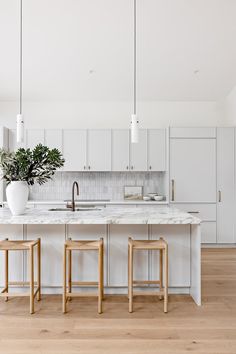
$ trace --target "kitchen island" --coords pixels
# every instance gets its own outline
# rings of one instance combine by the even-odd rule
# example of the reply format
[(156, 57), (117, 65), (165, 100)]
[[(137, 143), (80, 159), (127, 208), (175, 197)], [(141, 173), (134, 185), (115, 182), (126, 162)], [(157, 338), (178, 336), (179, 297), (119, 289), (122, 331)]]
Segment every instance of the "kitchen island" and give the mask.
[[(190, 294), (197, 305), (201, 305), (201, 238), (200, 219), (174, 208), (168, 207), (159, 208), (148, 206), (135, 208), (131, 207), (120, 206), (118, 207), (96, 208), (89, 210), (82, 210), (74, 212), (68, 211), (51, 211), (43, 209), (27, 209), (24, 215), (18, 216), (12, 216), (7, 208), (0, 211), (0, 238), (19, 239), (33, 239), (41, 236), (42, 244), (42, 284), (44, 293), (61, 293), (62, 279), (62, 258), (64, 241), (69, 237), (76, 239), (95, 239), (103, 237), (105, 245), (105, 281), (106, 293), (118, 294), (127, 293), (127, 257), (128, 237), (132, 236), (135, 239), (153, 240), (163, 236), (169, 244), (169, 292), (179, 294)], [(158, 278), (158, 269), (159, 265), (158, 256), (155, 252), (141, 251), (134, 258), (134, 277), (139, 280), (153, 280)], [(78, 252), (73, 257), (73, 280), (90, 281), (97, 279), (97, 254), (82, 254)], [(10, 256), (10, 279), (20, 281), (27, 279), (27, 256), (19, 252), (19, 254)], [(0, 273), (0, 285), (3, 286), (4, 271)], [(0, 264), (3, 270), (3, 255), (1, 255)], [(151, 286), (142, 289), (150, 291)]]

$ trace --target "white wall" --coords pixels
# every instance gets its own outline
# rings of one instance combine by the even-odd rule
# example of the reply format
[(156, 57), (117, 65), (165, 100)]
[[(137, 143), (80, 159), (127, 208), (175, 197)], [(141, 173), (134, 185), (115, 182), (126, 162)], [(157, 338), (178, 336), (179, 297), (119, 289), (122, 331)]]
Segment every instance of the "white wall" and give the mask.
[[(129, 126), (130, 116), (132, 112), (132, 102), (91, 102), (59, 101), (55, 102), (49, 101), (47, 102), (24, 102), (23, 107), (26, 127), (33, 128), (99, 128), (126, 128)], [(174, 126), (213, 126), (226, 125), (227, 123), (225, 119), (224, 108), (223, 104), (215, 102), (161, 102), (147, 101), (138, 103), (138, 113), (142, 127), (147, 128)], [(0, 102), (0, 124), (11, 128), (15, 127), (16, 114), (18, 113), (18, 103), (13, 101), (5, 102)]]

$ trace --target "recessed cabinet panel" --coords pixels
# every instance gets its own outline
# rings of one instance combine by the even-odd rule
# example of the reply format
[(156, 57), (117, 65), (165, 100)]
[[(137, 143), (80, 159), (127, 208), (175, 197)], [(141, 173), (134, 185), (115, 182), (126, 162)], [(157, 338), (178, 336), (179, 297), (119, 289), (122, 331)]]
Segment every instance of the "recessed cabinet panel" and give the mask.
[(64, 130), (63, 133), (63, 155), (65, 159), (64, 171), (82, 171), (86, 170), (87, 166), (86, 156), (87, 150), (87, 144), (86, 146), (87, 138), (87, 131), (85, 130), (78, 130), (74, 129), (76, 130)]
[(186, 138), (184, 139), (170, 139), (170, 200), (178, 202), (216, 202), (216, 139), (190, 139)]
[(126, 130), (113, 130), (112, 133), (112, 171), (128, 171), (130, 167), (129, 164), (129, 131), (128, 129)]
[(151, 171), (165, 171), (166, 169), (166, 133), (165, 129), (150, 129), (152, 130), (148, 130), (148, 170)]
[(201, 241), (203, 244), (206, 243), (216, 243), (216, 222), (202, 222), (201, 227)]
[(88, 130), (88, 170), (93, 171), (111, 171), (111, 130)]
[(28, 129), (26, 132), (26, 147), (31, 149), (35, 148), (35, 146), (39, 144), (43, 144), (44, 146), (44, 130), (42, 129)]
[[(108, 286), (127, 286), (128, 282), (128, 239), (130, 235), (135, 235), (133, 239), (148, 240), (148, 230), (146, 225), (110, 225), (110, 230), (109, 241), (110, 245), (109, 250), (109, 275)], [(148, 279), (148, 251), (139, 251), (134, 253), (134, 280), (143, 280)]]
[(49, 147), (51, 149), (55, 148), (62, 152), (62, 130), (58, 129), (51, 129), (49, 130), (45, 130), (45, 145)]
[(143, 129), (139, 130), (139, 142), (137, 143), (130, 143), (130, 167), (131, 171), (147, 171), (147, 131), (146, 129)]
[(234, 228), (235, 216), (234, 193), (234, 128), (228, 128), (217, 128), (217, 243), (235, 243)]

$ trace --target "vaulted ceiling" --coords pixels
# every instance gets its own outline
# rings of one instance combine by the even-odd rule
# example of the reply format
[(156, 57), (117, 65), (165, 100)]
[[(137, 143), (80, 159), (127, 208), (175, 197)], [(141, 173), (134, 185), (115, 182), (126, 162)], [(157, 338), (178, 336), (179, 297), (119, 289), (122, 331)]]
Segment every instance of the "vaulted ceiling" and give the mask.
[[(133, 0), (23, 0), (23, 84), (25, 100), (96, 100), (111, 101), (132, 99), (133, 76)], [(138, 85), (137, 94), (139, 100), (219, 100), (226, 96), (236, 84), (236, 0), (137, 0), (137, 55)], [(14, 100), (18, 98), (19, 64), (19, 0), (0, 0), (0, 100)]]

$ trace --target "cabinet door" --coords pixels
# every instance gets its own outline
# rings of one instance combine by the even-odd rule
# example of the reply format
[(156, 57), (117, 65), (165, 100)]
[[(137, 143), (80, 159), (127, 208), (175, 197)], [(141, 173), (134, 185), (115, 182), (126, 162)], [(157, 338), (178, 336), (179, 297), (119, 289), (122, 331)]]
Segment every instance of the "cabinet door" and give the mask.
[(51, 149), (55, 148), (62, 152), (62, 130), (58, 129), (48, 129), (50, 130), (45, 130), (45, 145), (49, 147)]
[(113, 130), (112, 133), (112, 171), (125, 171), (129, 170), (129, 130)]
[(42, 129), (28, 129), (26, 132), (26, 147), (31, 149), (35, 148), (36, 145), (40, 144), (40, 143), (44, 145), (44, 130)]
[(217, 210), (217, 243), (231, 243), (235, 242), (234, 233), (234, 128), (217, 128), (217, 189), (218, 193)]
[[(65, 225), (27, 225), (27, 240), (41, 238), (41, 281), (43, 287), (61, 287), (63, 283), (62, 265), (63, 259), (63, 253), (65, 238)], [(28, 266), (28, 256), (25, 263), (25, 278), (29, 279), (28, 274), (29, 267)], [(37, 260), (35, 256), (35, 269), (37, 269)]]
[(111, 171), (111, 130), (89, 130), (88, 133), (88, 169), (92, 171)]
[[(128, 239), (130, 235), (135, 235), (134, 239), (148, 240), (148, 230), (146, 225), (111, 225), (110, 227), (109, 244), (109, 265), (108, 276), (109, 274), (108, 285), (111, 286), (128, 286)], [(148, 251), (139, 251), (134, 253), (134, 280), (141, 280), (148, 279)]]
[(165, 171), (166, 169), (166, 133), (165, 129), (151, 129), (153, 130), (148, 130), (148, 170), (153, 171)]
[(170, 139), (170, 193), (171, 201), (184, 202), (216, 202), (216, 139), (187, 139)]
[(82, 171), (86, 170), (86, 164), (87, 144), (86, 146), (87, 138), (87, 131), (85, 130), (64, 130), (63, 133), (63, 155), (65, 159), (65, 164), (63, 170), (66, 171)]
[(216, 222), (202, 222), (201, 227), (201, 241), (203, 244), (206, 243), (216, 243)]
[(130, 142), (130, 169), (136, 171), (147, 171), (147, 131), (148, 130), (144, 129), (139, 131), (139, 142), (137, 143), (131, 143), (131, 139)]

